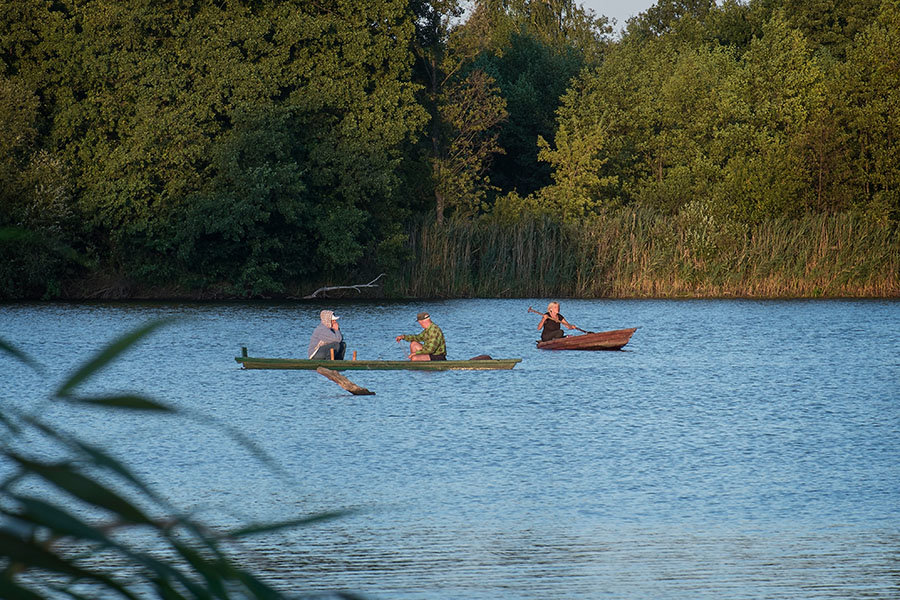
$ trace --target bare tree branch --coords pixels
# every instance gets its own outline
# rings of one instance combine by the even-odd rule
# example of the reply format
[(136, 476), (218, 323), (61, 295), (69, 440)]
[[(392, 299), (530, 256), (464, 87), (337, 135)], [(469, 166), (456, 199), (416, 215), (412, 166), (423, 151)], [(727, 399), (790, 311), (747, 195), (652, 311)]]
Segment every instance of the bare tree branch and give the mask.
[(367, 284), (361, 284), (342, 286), (333, 286), (321, 287), (311, 294), (303, 297), (306, 299), (312, 299), (317, 298), (319, 294), (331, 291), (338, 290), (352, 289), (360, 293), (362, 288), (370, 288), (379, 287), (379, 284), (375, 283), (386, 274), (384, 272)]

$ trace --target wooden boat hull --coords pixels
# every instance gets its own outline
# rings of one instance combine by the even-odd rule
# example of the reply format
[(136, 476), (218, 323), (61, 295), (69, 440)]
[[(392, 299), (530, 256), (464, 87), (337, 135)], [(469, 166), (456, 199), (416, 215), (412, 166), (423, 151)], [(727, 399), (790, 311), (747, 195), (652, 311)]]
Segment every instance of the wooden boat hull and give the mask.
[(624, 329), (565, 337), (537, 343), (537, 348), (551, 350), (582, 350), (586, 351), (607, 350), (619, 350), (626, 345), (636, 330), (636, 328)]
[(523, 359), (518, 358), (508, 359), (466, 360), (426, 361), (394, 360), (316, 360), (277, 358), (262, 358), (242, 356), (234, 359), (246, 369), (316, 370), (320, 366), (336, 371), (347, 370), (406, 370), (429, 371), (465, 370), (510, 370)]

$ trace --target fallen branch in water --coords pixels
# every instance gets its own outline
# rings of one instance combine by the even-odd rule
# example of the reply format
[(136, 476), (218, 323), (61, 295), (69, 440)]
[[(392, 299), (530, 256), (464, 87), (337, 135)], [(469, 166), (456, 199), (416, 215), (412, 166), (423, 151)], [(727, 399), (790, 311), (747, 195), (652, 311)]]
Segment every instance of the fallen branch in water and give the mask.
[(346, 377), (335, 371), (324, 367), (319, 367), (315, 370), (320, 374), (330, 379), (339, 385), (344, 389), (351, 392), (354, 395), (375, 395), (375, 393), (365, 388), (358, 386)]
[(342, 286), (331, 286), (319, 288), (311, 294), (304, 297), (304, 299), (312, 299), (317, 297), (321, 293), (336, 290), (340, 290), (351, 289), (355, 290), (359, 293), (361, 293), (361, 288), (372, 288), (377, 287), (376, 282), (382, 277), (386, 275), (383, 273), (368, 283), (366, 284), (362, 284)]

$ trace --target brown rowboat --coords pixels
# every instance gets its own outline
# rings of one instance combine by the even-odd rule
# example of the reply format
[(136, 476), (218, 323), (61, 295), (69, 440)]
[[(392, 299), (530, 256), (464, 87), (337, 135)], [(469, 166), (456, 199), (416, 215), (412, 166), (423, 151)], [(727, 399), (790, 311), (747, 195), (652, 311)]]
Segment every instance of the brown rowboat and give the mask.
[(626, 345), (637, 328), (624, 329), (578, 335), (559, 338), (553, 340), (537, 342), (537, 349), (556, 350), (619, 350)]

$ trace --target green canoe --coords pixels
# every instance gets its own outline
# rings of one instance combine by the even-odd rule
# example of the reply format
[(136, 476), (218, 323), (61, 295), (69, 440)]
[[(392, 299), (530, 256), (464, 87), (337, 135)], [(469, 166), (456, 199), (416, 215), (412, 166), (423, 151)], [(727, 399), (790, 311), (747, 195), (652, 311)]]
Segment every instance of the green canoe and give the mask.
[(521, 358), (505, 359), (427, 361), (393, 360), (316, 360), (281, 358), (263, 358), (244, 356), (235, 357), (236, 362), (240, 363), (244, 369), (281, 369), (314, 370), (321, 366), (335, 371), (348, 370), (409, 370), (432, 371), (461, 370), (509, 370), (522, 360)]

